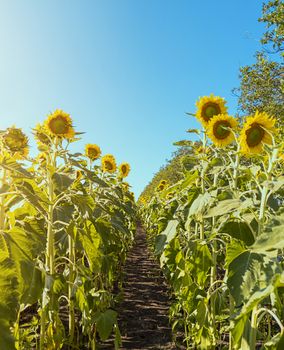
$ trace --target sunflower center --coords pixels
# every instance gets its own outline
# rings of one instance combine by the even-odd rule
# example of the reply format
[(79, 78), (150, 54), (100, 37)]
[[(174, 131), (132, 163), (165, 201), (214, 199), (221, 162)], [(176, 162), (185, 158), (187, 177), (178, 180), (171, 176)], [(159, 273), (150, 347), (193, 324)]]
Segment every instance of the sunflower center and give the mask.
[(125, 165), (123, 165), (121, 169), (122, 171), (122, 173), (126, 173), (127, 171), (127, 169)]
[(246, 131), (247, 141), (248, 146), (250, 147), (254, 147), (261, 143), (262, 140), (264, 136), (265, 132), (261, 126), (261, 125), (257, 123), (253, 123), (250, 128)]
[(106, 170), (111, 171), (113, 169), (113, 165), (111, 161), (110, 163), (110, 161), (106, 160), (104, 166), (105, 164), (105, 169), (108, 169)]
[(209, 102), (205, 104), (202, 111), (202, 115), (205, 120), (208, 121), (214, 116), (220, 114), (221, 114), (221, 110), (219, 105), (215, 103), (211, 102)]
[(230, 125), (227, 121), (218, 121), (220, 122), (216, 122), (213, 128), (213, 130), (214, 136), (218, 139), (222, 139), (220, 140), (227, 138), (230, 133), (230, 130), (227, 129), (231, 126)]
[(88, 155), (91, 157), (96, 157), (98, 155), (98, 151), (96, 149), (92, 148), (91, 147), (88, 151)]
[(64, 117), (60, 116), (57, 116), (57, 117), (53, 119), (49, 122), (49, 126), (53, 133), (59, 135), (68, 133), (69, 128), (69, 124)]

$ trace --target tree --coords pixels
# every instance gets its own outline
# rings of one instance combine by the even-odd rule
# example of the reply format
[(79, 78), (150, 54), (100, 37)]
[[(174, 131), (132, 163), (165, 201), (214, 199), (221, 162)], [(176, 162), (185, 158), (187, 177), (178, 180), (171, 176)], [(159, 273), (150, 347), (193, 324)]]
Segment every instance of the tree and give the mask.
[(245, 66), (240, 69), (240, 87), (232, 91), (238, 96), (239, 109), (242, 115), (252, 114), (257, 110), (266, 112), (276, 117), (280, 124), (284, 125), (284, 70), (283, 62), (284, 38), (284, 3), (280, 0), (274, 0), (262, 5), (262, 16), (258, 21), (266, 23), (266, 30), (261, 40), (263, 47), (262, 52), (256, 52), (256, 63), (251, 65)]
[(276, 0), (274, 1), (270, 1), (266, 4), (263, 4), (262, 11), (263, 15), (258, 21), (266, 23), (267, 30), (264, 34), (261, 40), (262, 44), (267, 45), (271, 45), (275, 52), (284, 51), (284, 2), (280, 0)]

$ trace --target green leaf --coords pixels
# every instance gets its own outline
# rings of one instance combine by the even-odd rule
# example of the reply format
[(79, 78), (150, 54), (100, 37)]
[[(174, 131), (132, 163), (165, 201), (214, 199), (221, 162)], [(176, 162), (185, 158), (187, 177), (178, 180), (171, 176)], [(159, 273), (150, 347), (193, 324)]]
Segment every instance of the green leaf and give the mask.
[(33, 177), (30, 172), (23, 168), (21, 163), (17, 162), (11, 158), (5, 158), (5, 156), (0, 164), (4, 169), (11, 171), (13, 177), (26, 178), (31, 178)]
[[(199, 194), (199, 195), (193, 202), (189, 210), (188, 217), (188, 221), (191, 221), (191, 218), (194, 217), (197, 221), (201, 220), (204, 213), (208, 206), (211, 202), (213, 200), (210, 194), (210, 193), (207, 192), (203, 194)], [(188, 224), (189, 223), (186, 223), (186, 227)]]
[(1, 290), (0, 297), (0, 320), (4, 322), (16, 322), (17, 314), (19, 307), (18, 275), (17, 270), (15, 264), (12, 260), (8, 258), (0, 264), (0, 292)]
[(245, 246), (244, 246), (243, 242), (240, 241), (235, 239), (232, 239), (230, 243), (227, 244), (226, 251), (225, 267), (229, 267), (227, 266), (238, 256), (246, 250)]
[(100, 337), (102, 341), (106, 341), (108, 339), (112, 332), (112, 330), (115, 324), (117, 324), (117, 314), (118, 313), (113, 310), (109, 309), (104, 312), (100, 312), (95, 315), (95, 318), (97, 330)]
[(242, 241), (247, 245), (252, 245), (254, 242), (254, 236), (248, 224), (244, 222), (238, 221), (227, 221), (229, 222), (225, 222), (222, 226), (219, 231), (221, 233), (226, 233), (230, 235), (232, 237), (238, 239)]
[(230, 325), (231, 332), (233, 340), (233, 345), (234, 345), (233, 349), (240, 349), (245, 348), (243, 349), (249, 350), (247, 338), (248, 338), (247, 333), (247, 329), (248, 330), (250, 326), (249, 317), (248, 315), (243, 316), (243, 317), (233, 321)]
[[(244, 303), (250, 303), (252, 299), (257, 298), (257, 300), (259, 295), (254, 296), (254, 293), (259, 293), (275, 282), (276, 274), (280, 275), (281, 271), (280, 268), (275, 261), (264, 255), (247, 250), (238, 255), (229, 265), (228, 270), (228, 277), (227, 284), (230, 291), (235, 300), (237, 306), (238, 306)], [(264, 295), (265, 293), (260, 295)]]
[(238, 208), (241, 204), (242, 202), (238, 199), (228, 199), (221, 201), (214, 207), (209, 209), (207, 212), (204, 217), (207, 218), (218, 216), (222, 215), (227, 214)]
[(59, 192), (63, 192), (67, 190), (72, 184), (75, 181), (67, 175), (62, 173), (54, 173), (52, 176), (52, 180), (54, 185), (54, 189)]
[(191, 254), (187, 265), (191, 273), (192, 277), (200, 286), (204, 286), (206, 281), (208, 277), (208, 272), (213, 263), (212, 258), (210, 251), (208, 247), (204, 242), (196, 241), (194, 242), (190, 242), (190, 246)]
[(177, 141), (173, 143), (173, 145), (178, 146), (184, 146), (182, 147), (187, 146), (192, 146), (192, 141), (186, 140), (179, 140), (181, 141)]
[(15, 340), (10, 330), (10, 326), (9, 322), (4, 320), (1, 317), (0, 320), (0, 349), (7, 350), (16, 350), (15, 344)]
[(179, 222), (178, 220), (170, 220), (167, 225), (166, 229), (160, 234), (156, 237), (155, 250), (155, 254), (160, 255), (164, 250), (166, 245), (175, 237), (177, 229)]
[(284, 225), (280, 225), (272, 228), (272, 232), (265, 232), (259, 236), (253, 246), (251, 247), (252, 251), (265, 254), (269, 251), (272, 251), (284, 248)]

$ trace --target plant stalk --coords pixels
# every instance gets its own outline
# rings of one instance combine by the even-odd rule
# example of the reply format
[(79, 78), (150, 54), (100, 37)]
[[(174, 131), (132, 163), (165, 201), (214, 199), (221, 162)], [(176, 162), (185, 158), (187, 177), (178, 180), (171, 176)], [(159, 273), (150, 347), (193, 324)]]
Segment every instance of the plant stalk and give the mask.
[[(53, 311), (54, 306), (52, 286), (52, 282), (50, 286), (49, 278), (46, 278), (48, 274), (52, 279), (55, 272), (54, 263), (55, 258), (54, 245), (53, 215), (54, 205), (53, 207), (54, 199), (54, 189), (51, 172), (54, 171), (56, 164), (56, 160), (55, 156), (51, 159), (50, 166), (51, 170), (48, 170), (47, 176), (48, 188), (48, 197), (49, 201), (48, 212), (47, 235), (46, 254), (45, 271), (46, 272), (45, 279), (45, 284), (43, 293), (42, 298), (41, 326), (40, 339), (40, 350), (44, 350), (45, 348), (46, 318), (47, 319), (48, 304), (50, 303), (50, 311)], [(49, 301), (47, 294), (48, 292), (51, 300)]]

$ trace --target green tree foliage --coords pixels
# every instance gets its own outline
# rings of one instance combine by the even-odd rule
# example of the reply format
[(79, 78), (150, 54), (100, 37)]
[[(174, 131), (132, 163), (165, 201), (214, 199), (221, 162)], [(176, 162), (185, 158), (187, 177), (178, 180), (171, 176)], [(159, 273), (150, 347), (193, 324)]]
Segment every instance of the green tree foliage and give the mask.
[(239, 99), (238, 101), (241, 112), (245, 114), (253, 114), (256, 110), (263, 111), (275, 116), (284, 122), (283, 88), (283, 64), (269, 60), (265, 54), (257, 52), (256, 57), (256, 63), (246, 66), (240, 68), (240, 87), (236, 91), (238, 95)]
[(139, 198), (139, 202), (143, 199), (147, 201), (149, 199), (153, 196), (160, 181), (165, 179), (169, 185), (173, 185), (184, 177), (184, 169), (191, 169), (192, 163), (190, 155), (193, 151), (193, 147), (197, 147), (198, 142), (192, 142), (190, 147), (183, 147), (179, 148), (176, 152), (174, 152), (171, 159), (166, 161), (168, 162), (161, 167), (158, 171), (153, 177), (152, 179), (144, 189)]
[(256, 110), (264, 111), (278, 118), (282, 125), (284, 122), (284, 106), (283, 102), (284, 84), (284, 70), (283, 61), (284, 39), (284, 4), (282, 0), (276, 0), (263, 4), (262, 10), (262, 17), (258, 20), (266, 24), (266, 30), (261, 40), (263, 47), (262, 52), (257, 52), (255, 56), (257, 61), (254, 64), (245, 66), (240, 68), (240, 87), (233, 90), (239, 99), (239, 107), (241, 115), (253, 114)]
[(281, 0), (277, 0), (273, 1), (269, 1), (267, 4), (263, 4), (262, 12), (263, 14), (259, 21), (266, 23), (267, 30), (264, 35), (261, 41), (263, 45), (272, 45), (273, 49), (277, 52), (284, 50), (284, 2)]

